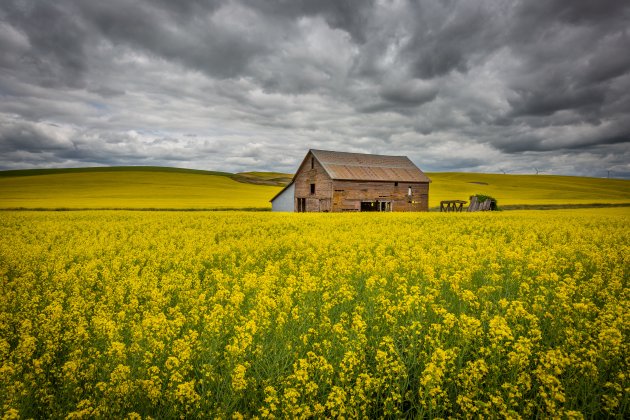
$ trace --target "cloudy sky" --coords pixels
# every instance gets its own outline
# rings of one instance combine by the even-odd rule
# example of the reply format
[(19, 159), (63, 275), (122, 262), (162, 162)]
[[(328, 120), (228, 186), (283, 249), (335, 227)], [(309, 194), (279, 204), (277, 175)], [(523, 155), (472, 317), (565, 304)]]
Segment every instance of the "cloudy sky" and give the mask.
[(630, 3), (626, 0), (384, 0), (380, 1), (354, 0), (104, 0), (1, 0), (0, 5), (0, 169), (118, 165), (159, 165), (235, 172), (249, 170), (293, 171), (309, 148), (408, 156), (425, 171), (456, 171), (534, 173), (535, 169), (554, 174), (630, 177)]

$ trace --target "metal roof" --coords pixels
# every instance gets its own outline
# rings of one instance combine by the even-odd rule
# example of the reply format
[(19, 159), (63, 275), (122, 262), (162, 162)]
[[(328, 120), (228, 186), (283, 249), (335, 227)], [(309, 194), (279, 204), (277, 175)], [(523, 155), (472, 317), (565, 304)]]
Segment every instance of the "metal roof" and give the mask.
[(431, 182), (429, 178), (406, 156), (392, 156), (317, 150), (309, 150), (332, 179), (339, 180), (344, 180), (410, 182)]

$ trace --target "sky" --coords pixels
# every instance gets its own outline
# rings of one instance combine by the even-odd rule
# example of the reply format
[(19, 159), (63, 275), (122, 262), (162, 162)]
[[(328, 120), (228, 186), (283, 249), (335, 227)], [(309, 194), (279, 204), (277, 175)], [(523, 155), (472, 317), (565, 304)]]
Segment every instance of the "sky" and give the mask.
[(153, 165), (235, 172), (260, 170), (294, 172), (309, 148), (317, 149), (407, 156), (426, 172), (447, 171), (567, 175), (630, 178), (630, 3), (626, 0), (380, 0), (207, 0), (1, 0), (0, 5), (0, 169), (134, 165)]

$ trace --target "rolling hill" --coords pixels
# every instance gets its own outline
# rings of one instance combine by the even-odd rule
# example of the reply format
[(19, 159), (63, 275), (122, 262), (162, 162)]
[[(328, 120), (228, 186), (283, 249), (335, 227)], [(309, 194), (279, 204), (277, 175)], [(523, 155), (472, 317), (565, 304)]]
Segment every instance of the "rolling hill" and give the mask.
[[(270, 210), (269, 200), (292, 178), (291, 174), (271, 172), (247, 172), (235, 174), (223, 172), (157, 167), (100, 167), (93, 168), (49, 169), (6, 171), (0, 171), (0, 208), (53, 209), (249, 209)], [(605, 179), (546, 175), (509, 175), (466, 173), (426, 173), (433, 181), (430, 188), (430, 207), (436, 208), (441, 200), (454, 199), (468, 200), (469, 195), (480, 193), (495, 197), (503, 208), (540, 208), (561, 206), (612, 205), (630, 205), (630, 180)]]
[(0, 172), (0, 208), (91, 209), (270, 209), (269, 200), (282, 188), (275, 183), (265, 185), (265, 180), (255, 183), (239, 182), (237, 174), (174, 168), (148, 167), (108, 167), (104, 168), (81, 168), (67, 169), (8, 171)]
[(479, 193), (495, 197), (498, 201), (500, 206), (507, 208), (526, 206), (534, 206), (541, 207), (548, 206), (600, 204), (630, 204), (630, 180), (592, 178), (584, 177), (548, 175), (516, 175), (465, 173), (427, 173), (432, 181), (430, 188), (430, 207), (439, 206), (439, 201), (454, 199), (468, 200), (470, 195)]

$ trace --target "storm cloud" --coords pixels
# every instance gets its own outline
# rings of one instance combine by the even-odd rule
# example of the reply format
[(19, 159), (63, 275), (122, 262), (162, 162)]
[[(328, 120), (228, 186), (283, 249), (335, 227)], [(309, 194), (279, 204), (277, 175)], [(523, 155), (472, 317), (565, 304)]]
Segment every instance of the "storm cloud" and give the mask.
[(113, 165), (159, 165), (230, 171), (258, 170), (293, 171), (309, 148), (407, 155), (425, 171), (469, 171), (531, 173), (541, 167), (549, 174), (630, 177), (630, 4), (621, 0), (552, 0), (540, 2), (521, 0), (439, 1), (383, 0), (365, 1), (307, 0), (285, 1), (260, 0), (206, 1), (131, 0), (83, 1), (4, 0), (0, 5), (0, 169)]

